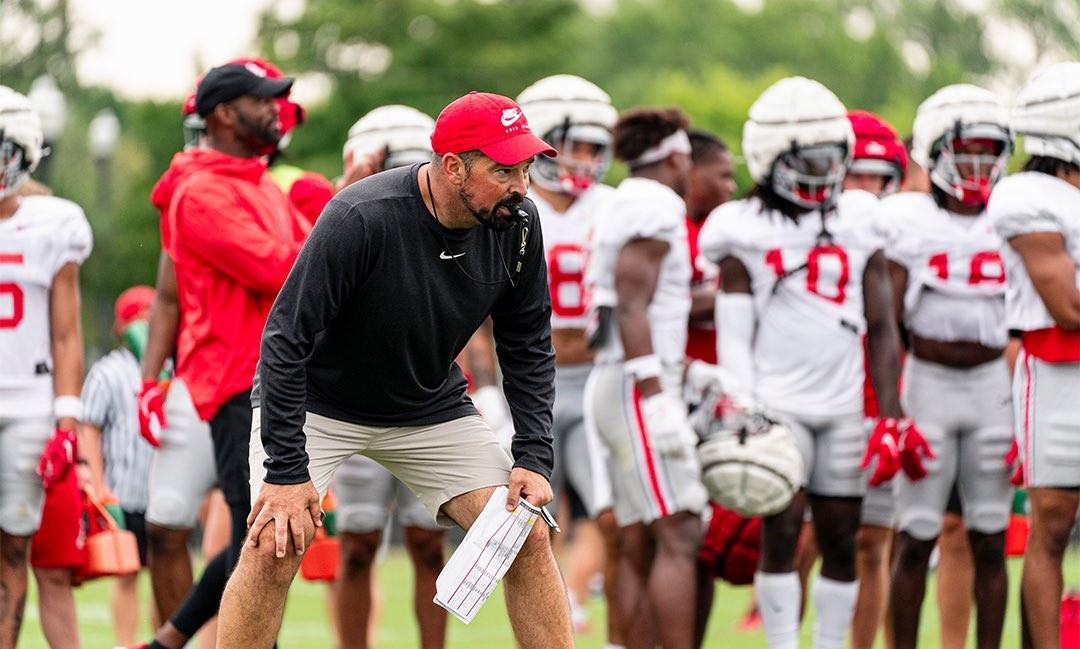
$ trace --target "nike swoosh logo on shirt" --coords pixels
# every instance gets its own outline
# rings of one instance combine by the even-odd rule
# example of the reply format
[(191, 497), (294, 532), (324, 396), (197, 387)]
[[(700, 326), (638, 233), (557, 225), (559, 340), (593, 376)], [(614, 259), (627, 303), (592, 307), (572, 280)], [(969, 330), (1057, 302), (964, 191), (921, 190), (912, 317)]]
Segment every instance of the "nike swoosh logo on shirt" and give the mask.
[(467, 253), (465, 252), (454, 254), (450, 254), (444, 251), (439, 254), (440, 259), (447, 260), (458, 258), (465, 255)]

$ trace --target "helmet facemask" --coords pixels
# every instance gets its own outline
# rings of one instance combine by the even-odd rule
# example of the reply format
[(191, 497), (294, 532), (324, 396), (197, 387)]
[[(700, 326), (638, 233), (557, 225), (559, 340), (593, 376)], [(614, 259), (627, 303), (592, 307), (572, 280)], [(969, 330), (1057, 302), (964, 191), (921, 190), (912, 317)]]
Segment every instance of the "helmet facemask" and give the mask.
[(772, 190), (781, 198), (803, 208), (812, 209), (824, 208), (832, 204), (838, 195), (848, 165), (848, 153), (846, 144), (830, 143), (801, 147), (792, 142), (791, 149), (779, 156), (773, 164), (771, 179)]
[(29, 176), (29, 165), (26, 159), (24, 148), (12, 140), (4, 138), (4, 133), (0, 129), (0, 200), (5, 199), (15, 193)]
[[(937, 187), (969, 207), (982, 207), (986, 205), (993, 187), (1005, 174), (1010, 151), (1011, 138), (1006, 130), (996, 125), (980, 125), (965, 127), (959, 123), (939, 141), (936, 154), (932, 159), (930, 178)], [(965, 153), (958, 150), (972, 143), (983, 144), (992, 149), (994, 153)]]
[[(556, 159), (539, 156), (530, 167), (530, 179), (544, 189), (573, 196), (579, 196), (602, 179), (611, 163), (611, 133), (607, 127), (596, 124), (571, 124), (568, 119), (565, 123), (549, 132), (545, 139), (560, 152)], [(588, 150), (591, 154), (582, 154)]]

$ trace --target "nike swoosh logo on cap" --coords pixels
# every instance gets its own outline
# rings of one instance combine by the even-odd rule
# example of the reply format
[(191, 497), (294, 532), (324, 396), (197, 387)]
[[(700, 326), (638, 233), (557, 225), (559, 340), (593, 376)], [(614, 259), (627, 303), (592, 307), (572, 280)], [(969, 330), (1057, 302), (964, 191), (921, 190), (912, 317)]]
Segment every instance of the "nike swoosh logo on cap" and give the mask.
[(504, 127), (508, 127), (519, 119), (523, 115), (518, 109), (506, 109), (501, 118), (501, 122)]
[(440, 259), (447, 260), (458, 258), (464, 256), (467, 252), (463, 252), (455, 254), (450, 254), (446, 251), (442, 251), (439, 255)]

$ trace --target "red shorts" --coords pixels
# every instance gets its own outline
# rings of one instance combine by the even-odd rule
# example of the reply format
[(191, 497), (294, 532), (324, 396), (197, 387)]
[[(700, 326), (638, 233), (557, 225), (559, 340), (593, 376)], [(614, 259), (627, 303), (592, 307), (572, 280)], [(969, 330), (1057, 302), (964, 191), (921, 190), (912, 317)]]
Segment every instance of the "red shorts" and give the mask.
[(32, 538), (30, 556), (30, 566), (44, 568), (77, 568), (82, 565), (84, 556), (85, 533), (83, 526), (83, 504), (74, 466), (64, 479), (52, 485), (46, 493), (40, 527)]

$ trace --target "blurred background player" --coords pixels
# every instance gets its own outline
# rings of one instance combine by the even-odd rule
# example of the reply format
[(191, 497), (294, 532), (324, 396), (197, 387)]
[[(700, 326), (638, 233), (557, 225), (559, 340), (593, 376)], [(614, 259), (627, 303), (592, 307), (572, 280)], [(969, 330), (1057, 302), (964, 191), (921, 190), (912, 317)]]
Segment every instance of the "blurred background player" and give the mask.
[[(863, 499), (860, 524), (856, 537), (856, 571), (859, 583), (859, 591), (851, 627), (851, 646), (855, 649), (872, 649), (878, 631), (884, 621), (888, 599), (888, 583), (895, 511), (891, 481), (881, 484), (868, 486)], [(867, 111), (853, 110), (846, 113), (855, 136), (852, 160), (841, 185), (843, 191), (856, 190), (866, 191), (880, 198), (896, 193), (904, 180), (908, 164), (907, 152), (892, 126), (876, 115)], [(796, 561), (805, 600), (809, 576), (818, 553), (812, 522), (803, 525)], [(869, 371), (864, 379), (864, 413), (868, 430), (873, 427), (879, 412)]]
[(687, 207), (686, 220), (692, 267), (691, 283), (692, 299), (686, 352), (688, 357), (716, 365), (715, 297), (718, 289), (719, 273), (717, 267), (699, 254), (698, 238), (709, 214), (717, 207), (733, 199), (737, 188), (734, 177), (734, 161), (726, 143), (714, 134), (698, 129), (691, 129), (688, 133), (691, 144), (692, 167), (687, 182), (685, 201)]
[[(70, 201), (47, 195), (20, 195), (19, 190), (44, 155), (41, 123), (28, 98), (4, 86), (0, 86), (0, 646), (16, 647), (25, 605), (31, 537), (41, 522), (43, 495), (53, 486), (77, 492), (75, 469), (77, 446), (76, 428), (82, 416), (83, 345), (80, 324), (79, 267), (92, 251), (92, 234), (82, 209)], [(50, 602), (42, 611), (42, 628), (53, 647), (79, 647), (71, 588), (71, 560), (81, 560), (80, 548), (75, 546), (80, 522), (68, 512), (58, 517), (56, 533), (47, 537), (57, 545), (37, 544), (39, 597)]]
[[(594, 215), (612, 196), (614, 189), (600, 183), (610, 164), (612, 145), (611, 129), (618, 115), (607, 93), (589, 81), (573, 75), (561, 74), (539, 79), (516, 97), (533, 130), (560, 152), (557, 158), (536, 158), (530, 170), (530, 196), (536, 205), (543, 233), (552, 309), (552, 339), (556, 360), (553, 434), (556, 462), (551, 482), (554, 494), (553, 509), (569, 506), (562, 496), (571, 488), (584, 506), (589, 521), (576, 526), (565, 573), (575, 627), (578, 632), (588, 629), (587, 603), (590, 583), (599, 560), (602, 566), (608, 614), (607, 635), (609, 647), (622, 645), (617, 608), (613, 606), (616, 578), (615, 546), (617, 531), (611, 500), (611, 489), (604, 452), (594, 430), (589, 430), (584, 417), (584, 386), (592, 366), (593, 352), (588, 348), (585, 331), (587, 320), (584, 275)], [(589, 524), (597, 525), (603, 544), (598, 547), (589, 544)]]
[[(614, 156), (628, 165), (631, 172), (597, 214), (587, 276), (592, 301), (590, 307), (598, 321), (593, 339), (599, 348), (586, 388), (586, 411), (608, 449), (615, 517), (619, 526), (617, 603), (626, 647), (693, 647), (697, 556), (701, 537), (700, 516), (707, 499), (695, 450), (696, 437), (687, 420), (687, 409), (683, 399), (686, 339), (690, 306), (690, 260), (686, 226), (686, 206), (682, 199), (692, 164), (688, 117), (681, 109), (642, 107), (622, 112), (613, 129)], [(685, 379), (704, 392), (715, 376), (695, 365), (696, 372)]]
[(1024, 648), (1063, 646), (1061, 623), (1063, 579), (1062, 560), (1080, 503), (1080, 334), (1080, 63), (1065, 61), (1036, 73), (1018, 94), (1009, 122), (1030, 156), (1021, 172), (1002, 180), (992, 194), (988, 212), (997, 232), (1006, 242), (1003, 251), (1007, 270), (1009, 310), (1023, 336), (1013, 386), (1013, 409), (1023, 478), (1031, 509), (1031, 525), (1021, 581)]
[(902, 417), (897, 392), (900, 343), (893, 315), (882, 240), (875, 234), (870, 217), (877, 200), (867, 195), (839, 195), (854, 145), (854, 135), (843, 106), (834, 94), (816, 81), (794, 76), (775, 83), (753, 103), (743, 132), (743, 149), (755, 186), (749, 198), (723, 205), (711, 215), (700, 236), (701, 251), (721, 268), (721, 292), (717, 297), (718, 353), (721, 365), (731, 371), (791, 428), (804, 463), (804, 484), (785, 511), (763, 519), (763, 555), (754, 585), (769, 647), (776, 649), (798, 646), (801, 589), (793, 560), (808, 498), (824, 563), (812, 589), (815, 608), (814, 646), (823, 649), (841, 649), (850, 624), (857, 593), (854, 545), (865, 484), (859, 465), (866, 444), (863, 420), (863, 333), (868, 337), (869, 368), (883, 415), (876, 428), (891, 440), (901, 428), (913, 430)]
[[(414, 566), (413, 609), (419, 628), (419, 648), (440, 649), (445, 645), (446, 610), (433, 602), (436, 579), (443, 566), (445, 531), (410, 490), (377, 462), (362, 455), (354, 455), (340, 467), (334, 478), (333, 488), (337, 501), (336, 525), (340, 542), (340, 565), (335, 585), (336, 601), (334, 613), (342, 649), (367, 649), (372, 618), (373, 568), (391, 513), (402, 527), (405, 547)], [(352, 181), (388, 169), (431, 161), (430, 137), (435, 120), (416, 109), (401, 105), (387, 105), (375, 109), (364, 115), (350, 128), (344, 148), (344, 177)], [(499, 399), (501, 392), (491, 384)]]
[[(224, 65), (210, 70), (198, 85), (195, 106), (207, 125), (202, 145), (173, 157), (171, 177), (177, 178), (167, 212), (168, 225), (163, 230), (163, 246), (173, 261), (182, 322), (177, 343), (177, 376), (184, 380), (200, 420), (209, 422), (217, 478), (231, 513), (231, 543), (213, 559), (179, 608), (157, 632), (150, 648), (179, 647), (215, 615), (225, 583), (243, 542), (250, 505), (247, 453), (251, 416), (249, 395), (263, 322), (277, 292), (293, 264), (310, 225), (267, 175), (264, 156), (272, 152), (280, 138), (280, 100), (288, 95), (292, 79), (275, 79), (254, 63)], [(154, 438), (150, 419), (165, 424), (156, 378), (160, 368), (144, 363), (139, 425)], [(162, 363), (166, 354), (159, 352), (154, 360)], [(171, 339), (157, 342), (167, 349)]]
[(1007, 466), (1002, 462), (1011, 441), (1009, 370), (1003, 354), (1007, 338), (1005, 319), (1005, 269), (999, 252), (1001, 241), (992, 229), (985, 208), (993, 186), (1004, 174), (1011, 146), (1006, 107), (991, 93), (976, 86), (961, 84), (942, 87), (919, 106), (913, 126), (913, 156), (930, 175), (931, 194), (904, 192), (883, 201), (877, 218), (888, 239), (887, 253), (896, 309), (912, 342), (904, 366), (903, 395), (905, 410), (915, 419), (936, 457), (925, 463), (922, 476), (906, 470), (895, 486), (898, 539), (892, 574), (892, 630), (896, 649), (916, 647), (927, 571), (953, 485), (957, 485), (974, 561), (974, 597), (977, 613), (976, 647), (999, 647), (1007, 595), (1004, 548), (1012, 493)]
[[(122, 344), (92, 365), (83, 387), (84, 417), (81, 429), (82, 455), (87, 459), (92, 477), (91, 484), (98, 498), (118, 501), (123, 513), (122, 525), (136, 536), (141, 566), (146, 564), (146, 535), (144, 518), (148, 499), (148, 476), (153, 447), (140, 436), (137, 415), (137, 400), (140, 383), (139, 361), (145, 348), (148, 314), (155, 290), (148, 286), (132, 286), (119, 295), (114, 305), (114, 334)], [(111, 602), (111, 612), (116, 645), (125, 646), (134, 642), (140, 616), (136, 573), (114, 578)]]
[[(712, 210), (734, 198), (737, 188), (734, 178), (734, 160), (726, 143), (715, 134), (699, 129), (689, 129), (688, 134), (691, 146), (692, 167), (687, 180), (684, 198), (686, 206), (686, 225), (691, 264), (691, 300), (685, 357), (713, 364), (717, 363), (715, 316), (715, 300), (719, 284), (719, 269), (699, 254), (698, 238), (701, 229)], [(725, 570), (724, 558), (733, 547), (746, 541), (751, 547), (760, 545), (754, 538), (755, 531), (760, 535), (760, 524), (710, 502), (707, 524), (697, 562), (697, 602), (695, 616), (695, 646), (702, 646), (715, 591), (715, 579), (742, 581)]]
[[(182, 321), (177, 293), (175, 269), (171, 254), (170, 204), (181, 182), (200, 166), (188, 163), (191, 158), (187, 151), (202, 146), (206, 130), (206, 120), (197, 113), (194, 90), (183, 104), (185, 152), (179, 153), (152, 190), (151, 201), (160, 210), (162, 252), (159, 263), (155, 301), (151, 309), (149, 338), (142, 362), (143, 387), (140, 402), (140, 425), (143, 435), (157, 448), (151, 466), (149, 503), (146, 516), (148, 539), (148, 562), (157, 610), (162, 619), (168, 619), (184, 599), (194, 580), (187, 542), (200, 518), (200, 512), (205, 512), (202, 553), (208, 561), (227, 545), (230, 534), (229, 511), (216, 487), (212, 444), (208, 422), (201, 421), (183, 377), (173, 377), (165, 394), (157, 382), (168, 360), (174, 355)], [(283, 139), (304, 120), (305, 111), (287, 95), (277, 99)], [(246, 57), (230, 60), (229, 64), (251, 65), (271, 79), (284, 79), (283, 71), (262, 58)], [(200, 635), (200, 647), (213, 647), (213, 625)], [(308, 201), (301, 213), (312, 222), (321, 208)], [(267, 159), (277, 157), (279, 145), (262, 145), (261, 152)], [(156, 418), (161, 424), (159, 436), (150, 431), (150, 418)], [(299, 191), (297, 196), (309, 199), (313, 192)], [(305, 174), (303, 183), (320, 187)], [(289, 187), (279, 184), (283, 192), (291, 193)]]

